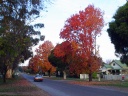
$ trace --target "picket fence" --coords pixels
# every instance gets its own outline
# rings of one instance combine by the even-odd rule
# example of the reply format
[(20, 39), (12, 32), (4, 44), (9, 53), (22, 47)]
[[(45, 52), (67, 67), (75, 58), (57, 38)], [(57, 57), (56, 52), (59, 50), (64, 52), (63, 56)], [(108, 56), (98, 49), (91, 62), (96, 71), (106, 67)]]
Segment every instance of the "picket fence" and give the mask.
[(105, 75), (102, 77), (106, 80), (128, 80), (128, 75)]

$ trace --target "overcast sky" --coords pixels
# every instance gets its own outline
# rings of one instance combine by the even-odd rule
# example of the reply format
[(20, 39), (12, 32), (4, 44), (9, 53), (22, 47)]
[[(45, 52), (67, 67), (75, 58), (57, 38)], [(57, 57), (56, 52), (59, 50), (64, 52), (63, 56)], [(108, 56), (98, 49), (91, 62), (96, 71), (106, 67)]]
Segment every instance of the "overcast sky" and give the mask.
[[(63, 27), (66, 20), (72, 15), (79, 12), (80, 10), (84, 10), (89, 4), (93, 4), (94, 6), (99, 8), (105, 13), (104, 16), (105, 23), (109, 24), (107, 23), (113, 20), (112, 19), (112, 18), (116, 11), (119, 7), (119, 6), (123, 6), (126, 2), (126, 0), (54, 0), (53, 3), (54, 4), (49, 4), (47, 10), (49, 12), (43, 12), (43, 18), (37, 19), (41, 22), (45, 24), (45, 28), (42, 29), (41, 32), (44, 36), (45, 34), (45, 40), (49, 40), (50, 41), (55, 45), (57, 44), (55, 43), (61, 43), (62, 41), (59, 37), (60, 31)], [(103, 61), (109, 60), (118, 59), (114, 54), (114, 45), (112, 44), (106, 31), (108, 27), (108, 25), (107, 25), (103, 28), (101, 36), (97, 38), (97, 45), (99, 45), (100, 55), (102, 57)]]

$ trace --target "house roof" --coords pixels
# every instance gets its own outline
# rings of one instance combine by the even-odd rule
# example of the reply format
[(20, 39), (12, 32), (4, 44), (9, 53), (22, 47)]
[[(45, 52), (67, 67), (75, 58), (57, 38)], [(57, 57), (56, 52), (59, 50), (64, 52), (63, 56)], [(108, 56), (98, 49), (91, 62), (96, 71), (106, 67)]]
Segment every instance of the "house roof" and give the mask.
[(128, 66), (124, 63), (123, 63), (119, 60), (114, 60), (115, 63), (119, 65), (122, 69), (128, 69)]
[[(119, 60), (114, 60), (109, 64), (104, 64), (103, 66), (108, 70), (114, 69), (117, 70), (128, 70), (128, 66), (124, 63), (123, 63)], [(114, 68), (112, 65), (111, 67), (111, 63), (112, 63), (115, 62), (118, 66), (119, 64), (120, 68)]]
[(113, 67), (112, 66), (108, 64), (104, 64), (104, 68), (105, 67), (108, 69), (113, 69)]

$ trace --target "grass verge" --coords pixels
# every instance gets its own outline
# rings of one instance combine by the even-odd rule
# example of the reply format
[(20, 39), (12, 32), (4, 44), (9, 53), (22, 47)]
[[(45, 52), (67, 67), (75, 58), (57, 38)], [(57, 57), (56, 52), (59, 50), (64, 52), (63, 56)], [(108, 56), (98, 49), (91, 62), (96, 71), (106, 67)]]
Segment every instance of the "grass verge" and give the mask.
[[(121, 87), (128, 88), (128, 81), (120, 81), (110, 80), (112, 81), (106, 80), (102, 80), (100, 81), (96, 80), (96, 79), (91, 82), (90, 83), (87, 79), (85, 80), (77, 78), (68, 78), (64, 81), (68, 81), (73, 84), (87, 85), (103, 86), (110, 86)], [(46, 77), (53, 80), (65, 80), (61, 77)]]
[(98, 84), (94, 84), (96, 85), (100, 85), (105, 86), (103, 85), (108, 86), (113, 86), (117, 87), (128, 88), (128, 81), (105, 81)]
[(21, 76), (17, 77), (19, 78), (13, 79), (15, 78), (7, 79), (7, 82), (6, 83), (2, 83), (1, 77), (0, 80), (0, 96), (50, 96), (48, 93), (40, 89), (25, 79)]

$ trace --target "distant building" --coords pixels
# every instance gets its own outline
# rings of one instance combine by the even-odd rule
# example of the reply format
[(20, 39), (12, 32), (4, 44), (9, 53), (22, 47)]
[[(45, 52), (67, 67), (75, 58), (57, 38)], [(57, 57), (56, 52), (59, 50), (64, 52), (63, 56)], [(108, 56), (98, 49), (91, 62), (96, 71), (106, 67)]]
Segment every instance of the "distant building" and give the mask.
[(123, 75), (128, 75), (128, 67), (125, 63), (121, 63), (121, 61), (119, 60), (113, 60), (111, 63), (107, 64), (103, 64), (103, 65), (100, 70), (101, 70), (102, 74), (105, 75), (111, 75), (109, 74), (116, 75), (120, 75), (125, 74)]

